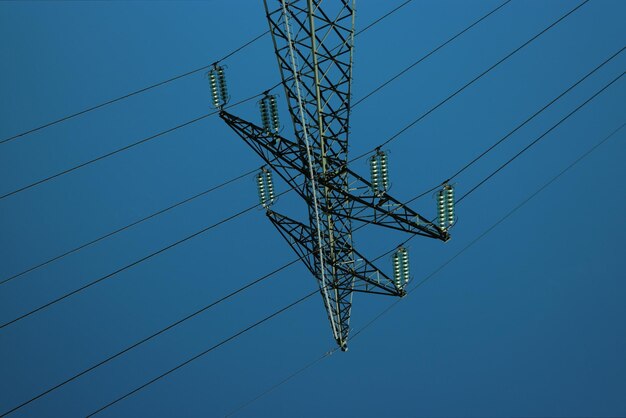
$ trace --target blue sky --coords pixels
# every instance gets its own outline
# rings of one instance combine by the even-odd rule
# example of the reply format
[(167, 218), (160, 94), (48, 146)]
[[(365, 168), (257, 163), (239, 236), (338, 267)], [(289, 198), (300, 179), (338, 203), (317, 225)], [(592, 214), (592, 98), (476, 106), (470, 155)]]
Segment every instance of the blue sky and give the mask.
[[(626, 346), (624, 262), (625, 130), (619, 133), (356, 338), (347, 353), (335, 353), (236, 414), (243, 417), (518, 416), (626, 416)], [(4, 138), (81, 109), (211, 62), (268, 29), (261, 1), (214, 1), (186, 3), (62, 3), (0, 2), (0, 138)], [(0, 413), (294, 258), (290, 249), (259, 210), (254, 210), (0, 331)], [(0, 278), (9, 276), (260, 165), (258, 158), (215, 116), (0, 201)], [(388, 145), (392, 193), (403, 201), (439, 183), (626, 44), (625, 3), (618, 0), (593, 0)], [(320, 297), (314, 297), (106, 410), (101, 416), (223, 416), (335, 346)], [(316, 284), (303, 265), (298, 264), (16, 412), (14, 416), (83, 416), (316, 288)], [(514, 1), (356, 108), (352, 115), (351, 156), (373, 148), (578, 4), (572, 1)], [(0, 195), (211, 111), (209, 90), (202, 72), (0, 146)], [(415, 238), (410, 246), (413, 281), (417, 283), (605, 136), (624, 123), (626, 82), (621, 79), (460, 204), (450, 243)], [(5, 322), (256, 203), (256, 189), (251, 176), (1, 286), (0, 321)], [(414, 1), (356, 39), (353, 90), (356, 100), (500, 3), (496, 1)], [(624, 70), (626, 57), (621, 54), (457, 179), (457, 194), (462, 194)], [(233, 101), (261, 92), (280, 80), (269, 36), (225, 61)], [(369, 227), (354, 234), (358, 250), (374, 258), (407, 237)], [(351, 325), (358, 330), (394, 300), (382, 296), (356, 295)], [(364, 0), (357, 2), (357, 30), (400, 3)], [(298, 200), (287, 196), (276, 203), (276, 210), (304, 219)], [(433, 217), (436, 203), (430, 194), (412, 204), (420, 213)], [(255, 103), (232, 108), (232, 114), (258, 121)], [(282, 120), (287, 122), (284, 94), (280, 93)], [(366, 175), (363, 159), (351, 168)], [(378, 266), (391, 271), (387, 257)]]

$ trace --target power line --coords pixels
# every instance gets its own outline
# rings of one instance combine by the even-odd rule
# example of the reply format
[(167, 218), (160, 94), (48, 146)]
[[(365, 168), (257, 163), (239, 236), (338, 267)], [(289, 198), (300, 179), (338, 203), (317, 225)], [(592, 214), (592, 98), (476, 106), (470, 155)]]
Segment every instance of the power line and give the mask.
[(80, 245), (40, 263), (0, 281), (0, 286), (19, 277), (67, 256), (96, 243), (126, 230), (130, 228), (180, 206), (200, 197), (217, 190), (236, 181), (246, 177), (254, 173), (257, 169), (256, 168), (228, 180), (169, 206), (165, 208), (161, 209), (133, 222)]
[(495, 8), (444, 42), (414, 62), (392, 77), (358, 100), (351, 106), (353, 108), (389, 84), (394, 81), (441, 49), (468, 31), (513, 0), (507, 0)]
[[(477, 76), (433, 107), (414, 120), (395, 134), (393, 135), (377, 147), (378, 148), (385, 146), (394, 140), (440, 107), (491, 71), (511, 57), (562, 21), (584, 5), (589, 2), (589, 0), (585, 0), (528, 40)], [(358, 160), (370, 154), (371, 150), (352, 159), (351, 162)]]
[(560, 120), (554, 125), (508, 160), (475, 186), (461, 197), (458, 199), (457, 203), (459, 203), (476, 190), (495, 175), (509, 164), (516, 159), (542, 139), (561, 124), (586, 105), (603, 92), (609, 87), (620, 79), (626, 72), (623, 72), (607, 84), (584, 102), (577, 107)]
[(288, 376), (284, 379), (277, 383), (255, 397), (244, 403), (239, 406), (235, 409), (225, 415), (226, 418), (231, 416), (268, 394), (280, 386), (286, 383), (295, 377), (318, 363), (322, 360), (328, 357), (338, 350), (338, 347), (334, 347), (328, 351), (321, 356), (310, 362), (305, 365)]
[(383, 20), (389, 16), (393, 14), (414, 0), (406, 0), (406, 1), (396, 7), (380, 17), (375, 20), (362, 29), (356, 32), (355, 35), (356, 36), (363, 33)]
[[(174, 81), (202, 71), (210, 68), (212, 64), (209, 64), (172, 77), (140, 89), (131, 92), (110, 100), (101, 103), (42, 125), (12, 136), (0, 140), (0, 144), (8, 142), (57, 124), (101, 108), (147, 91), (164, 85)], [(266, 31), (259, 35), (227, 54), (216, 62), (220, 62), (225, 60), (265, 36), (270, 31)]]
[[(446, 180), (444, 182), (449, 182), (458, 176), (498, 146), (509, 138), (516, 132), (556, 102), (609, 62), (621, 53), (626, 47), (623, 47), (579, 79), (573, 84), (541, 108), (518, 125), (476, 157), (471, 160)], [(439, 184), (405, 202), (405, 205), (432, 192), (441, 186)]]
[[(440, 272), (453, 261), (481, 240), (507, 219), (560, 178), (575, 166), (599, 148), (626, 126), (626, 122), (622, 124), (571, 163), (532, 194), (517, 205), (495, 223), (473, 240), (457, 253), (442, 264), (408, 291), (409, 294), (416, 290)], [(243, 403), (226, 415), (226, 417), (230, 417), (295, 377), (332, 354), (337, 351), (337, 347), (333, 347), (321, 356), (301, 367), (291, 374), (286, 378), (275, 384), (255, 397)], [(398, 299), (391, 304), (353, 334), (350, 338), (351, 340), (371, 326), (400, 302), (403, 299)]]
[(626, 49), (626, 47), (622, 47), (622, 48), (593, 69), (564, 91), (524, 121), (502, 138), (484, 151), (452, 175), (449, 180), (453, 179), (459, 175), (487, 154), (507, 139), (513, 134), (530, 121), (573, 89), (606, 64)]
[(251, 287), (271, 277), (290, 266), (298, 262), (301, 258), (296, 259), (254, 280), (234, 291), (199, 309), (188, 315), (149, 335), (91, 366), (53, 386), (4, 413), (0, 414), (0, 416), (8, 415), (73, 381), (82, 376), (111, 361), (177, 326), (186, 321), (200, 314), (225, 301)]
[[(541, 135), (530, 143), (506, 162), (487, 176), (469, 191), (456, 201), (456, 204), (460, 204), (463, 200), (499, 172), (505, 167), (533, 146), (564, 122), (603, 92), (609, 87), (620, 79), (626, 72), (623, 72), (608, 83), (568, 114), (551, 127)], [(416, 236), (412, 236), (401, 243), (400, 245), (405, 245)], [(426, 193), (423, 193), (411, 199), (411, 201), (423, 196)]]
[[(138, 141), (87, 161), (37, 181), (13, 191), (0, 196), (0, 200), (4, 199), (8, 197), (64, 175), (114, 155), (172, 132), (200, 121), (220, 112), (216, 110), (193, 119)], [(256, 94), (226, 107), (230, 108), (237, 106), (261, 96), (263, 94)], [(272, 89), (281, 84), (279, 83), (272, 87)]]
[(156, 377), (121, 396), (95, 411), (86, 416), (90, 417), (97, 414), (150, 385), (203, 356), (221, 346), (258, 326), (264, 323), (302, 302), (319, 292), (319, 288), (315, 290), (280, 309), (260, 320), (225, 339), (172, 368)]
[[(248, 212), (258, 207), (258, 203), (223, 219), (213, 224), (198, 231), (143, 257), (112, 272), (61, 296), (11, 320), (0, 325), (0, 329), (10, 325), (28, 317), (63, 300), (91, 287), (110, 278), (155, 256), (173, 248), (214, 228)], [(287, 192), (281, 192), (277, 197), (285, 193)]]

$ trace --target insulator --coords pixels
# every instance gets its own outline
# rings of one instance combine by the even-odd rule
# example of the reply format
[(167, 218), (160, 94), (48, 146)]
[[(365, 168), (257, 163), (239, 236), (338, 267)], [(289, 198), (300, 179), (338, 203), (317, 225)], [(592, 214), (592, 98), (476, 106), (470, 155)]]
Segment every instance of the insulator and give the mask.
[(266, 206), (267, 199), (264, 182), (264, 177), (263, 172), (261, 172), (257, 174), (256, 178), (257, 182), (258, 192), (260, 203), (261, 205)]
[(382, 187), (383, 191), (387, 191), (388, 189), (389, 181), (388, 176), (387, 157), (386, 153), (381, 153), (379, 154), (380, 162), (380, 174), (382, 182)]
[(218, 66), (217, 69), (218, 87), (219, 85), (221, 104), (223, 105), (227, 103), (228, 99), (228, 94), (226, 81), (224, 72), (223, 68)]
[(209, 73), (209, 79), (212, 97), (213, 99), (213, 103), (216, 108), (220, 108), (220, 102), (217, 84), (217, 79), (214, 71), (212, 69)]
[(277, 103), (274, 95), (270, 95), (269, 98), (269, 105), (271, 117), (273, 131), (277, 133), (280, 129), (279, 117), (278, 112)]
[(261, 115), (262, 124), (265, 132), (269, 132), (270, 130), (270, 123), (268, 107), (267, 105), (266, 98), (264, 98), (259, 102), (259, 106)]
[(408, 252), (405, 248), (401, 248), (402, 254), (401, 253), (403, 268), (402, 268), (404, 283), (408, 283), (409, 279), (410, 272), (409, 269), (409, 263)]
[(272, 173), (269, 171), (264, 171), (267, 189), (268, 192), (269, 204), (273, 203), (275, 195), (274, 194), (274, 190), (272, 177)]
[(452, 186), (448, 186), (446, 200), (447, 200), (447, 204), (448, 224), (450, 225), (454, 223), (454, 190)]
[(378, 193), (379, 189), (378, 165), (378, 162), (376, 156), (373, 156), (370, 160), (370, 164), (371, 184), (372, 190), (375, 194)]

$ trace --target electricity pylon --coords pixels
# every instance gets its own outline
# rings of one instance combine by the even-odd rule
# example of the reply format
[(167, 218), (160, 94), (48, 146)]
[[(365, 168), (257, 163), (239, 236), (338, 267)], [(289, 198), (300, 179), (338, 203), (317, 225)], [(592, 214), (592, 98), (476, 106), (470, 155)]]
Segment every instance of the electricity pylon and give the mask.
[(219, 109), (221, 118), (308, 204), (308, 223), (303, 223), (271, 210), (274, 197), (271, 171), (264, 169), (257, 177), (260, 199), (269, 219), (317, 279), (335, 340), (343, 351), (347, 350), (353, 291), (403, 297), (409, 277), (408, 254), (401, 246), (393, 256), (393, 278), (388, 276), (354, 248), (352, 237), (353, 223), (372, 224), (445, 241), (449, 239), (448, 228), (453, 223), (452, 206), (451, 193), (444, 194), (442, 213), (447, 216), (436, 225), (388, 194), (387, 154), (379, 150), (370, 158), (371, 182), (365, 179), (348, 168), (348, 144), (354, 29), (354, 1), (342, 0), (313, 0), (265, 0), (265, 8), (296, 140), (291, 140), (280, 135), (276, 98), (268, 94), (259, 102), (262, 118), (261, 126), (242, 119), (224, 110), (227, 97), (223, 69), (216, 64), (209, 74), (214, 101)]

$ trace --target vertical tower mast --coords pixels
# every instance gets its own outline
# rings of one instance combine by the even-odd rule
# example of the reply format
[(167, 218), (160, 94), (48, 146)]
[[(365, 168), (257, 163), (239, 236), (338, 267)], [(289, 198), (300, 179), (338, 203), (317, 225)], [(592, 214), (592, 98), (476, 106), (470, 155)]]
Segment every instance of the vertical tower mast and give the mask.
[[(306, 182), (307, 195), (311, 202), (309, 206), (309, 225), (317, 236), (317, 256), (315, 260), (315, 274), (319, 282), (335, 339), (341, 347), (345, 349), (348, 336), (352, 292), (354, 277), (337, 269), (337, 264), (354, 265), (351, 233), (350, 206), (345, 203), (344, 197), (333, 188), (315, 181), (319, 178), (325, 179), (341, 190), (348, 191), (347, 173), (343, 169), (347, 164), (347, 156), (352, 58), (354, 31), (354, 4), (350, 0), (331, 3), (335, 8), (330, 15), (320, 7), (321, 0), (277, 1), (273, 10), (265, 0), (266, 11), (297, 141), (301, 149), (302, 162), (309, 167), (310, 175)], [(337, 237), (341, 237), (341, 246), (337, 245)], [(335, 211), (347, 216), (336, 215)]]

